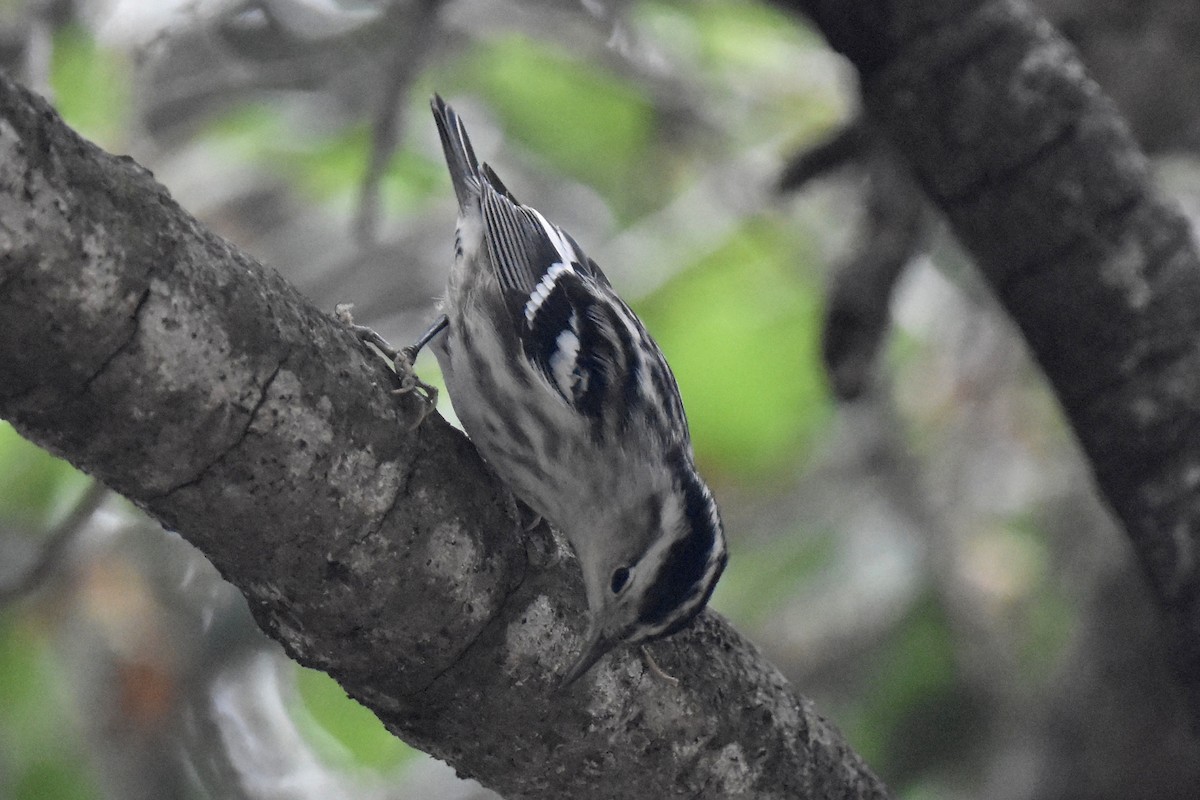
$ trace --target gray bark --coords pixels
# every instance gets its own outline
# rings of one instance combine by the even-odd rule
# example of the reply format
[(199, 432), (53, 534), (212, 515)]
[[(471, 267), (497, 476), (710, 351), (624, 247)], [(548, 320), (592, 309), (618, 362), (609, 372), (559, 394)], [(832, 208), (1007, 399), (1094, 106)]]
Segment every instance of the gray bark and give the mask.
[(628, 648), (607, 659), (569, 692), (554, 689), (580, 643), (584, 604), (574, 561), (545, 529), (524, 533), (510, 500), (467, 440), (434, 414), (414, 431), (418, 400), (390, 395), (396, 377), (347, 330), (309, 304), (283, 280), (198, 224), (138, 164), (105, 153), (68, 130), (45, 103), (0, 74), (0, 413), (25, 436), (103, 481), (199, 548), (246, 597), (258, 623), (302, 664), (327, 671), (400, 737), (509, 797), (751, 797), (880, 798), (886, 790), (841, 738), (731, 626), (709, 612), (690, 630), (652, 648), (660, 665), (683, 680), (678, 688), (652, 677)]
[(940, 207), (1023, 334), (1056, 393), (1092, 467), (1099, 490), (1127, 532), (1164, 619), (1176, 675), (1184, 688), (1195, 720), (1200, 721), (1200, 457), (1200, 259), (1187, 220), (1152, 184), (1146, 161), (1114, 107), (1085, 72), (1072, 48), (1026, 3), (1019, 0), (779, 0), (807, 14), (859, 71), (865, 107), (875, 125), (909, 164), (930, 197)]

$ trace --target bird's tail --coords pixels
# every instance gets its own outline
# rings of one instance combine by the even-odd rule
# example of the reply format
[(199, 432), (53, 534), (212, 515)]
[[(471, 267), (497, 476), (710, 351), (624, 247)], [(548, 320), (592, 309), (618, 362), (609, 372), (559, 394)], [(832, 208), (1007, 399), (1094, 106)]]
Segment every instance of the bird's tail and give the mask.
[(435, 94), (430, 102), (437, 126), (449, 172), (460, 207), (465, 207), (472, 194), (478, 194), (480, 183), (480, 168), (464, 126), (460, 118), (451, 107)]

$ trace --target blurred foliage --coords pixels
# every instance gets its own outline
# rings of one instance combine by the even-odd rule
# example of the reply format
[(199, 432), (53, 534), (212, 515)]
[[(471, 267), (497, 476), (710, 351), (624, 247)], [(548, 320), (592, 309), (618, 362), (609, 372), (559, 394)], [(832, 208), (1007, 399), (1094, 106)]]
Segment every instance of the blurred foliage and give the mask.
[(1046, 545), (1050, 533), (1039, 526), (1035, 519), (1025, 516), (1007, 520), (1000, 530), (991, 532), (990, 541), (997, 550), (991, 554), (991, 563), (1008, 565), (1007, 573), (1016, 577), (1010, 579), (1003, 596), (1007, 602), (1003, 619), (1017, 631), (1014, 654), (1021, 671), (1034, 681), (1051, 680), (1054, 670), (1060, 665), (1071, 632), (1078, 624), (1078, 612), (1070, 601), (1062, 583), (1050, 568), (1054, 558)]
[(795, 269), (796, 253), (805, 246), (785, 225), (765, 218), (750, 219), (721, 246), (705, 254), (636, 307), (664, 351), (679, 382), (700, 461), (711, 473), (726, 471), (757, 482), (788, 475), (780, 468), (802, 460), (814, 437), (828, 419), (831, 407), (818, 359), (819, 288)]
[(295, 711), (310, 740), (332, 765), (343, 767), (365, 767), (382, 770), (393, 770), (419, 754), (390, 733), (373, 713), (349, 697), (333, 678), (319, 671), (297, 667), (297, 685), (302, 706)]
[[(708, 96), (727, 104), (739, 100), (753, 107), (753, 113), (726, 113), (722, 123), (739, 141), (756, 143), (786, 135), (789, 141), (806, 142), (826, 133), (852, 113), (846, 93), (829, 90), (828, 65), (820, 62), (826, 53), (824, 41), (801, 19), (788, 15), (770, 4), (733, 0), (716, 0), (708, 2), (645, 2), (635, 5), (632, 14), (638, 25), (676, 63), (687, 64), (694, 77), (709, 90)], [(813, 70), (803, 68), (808, 61), (813, 61)]]
[(0, 714), (0, 749), (4, 750), (0, 768), (0, 795), (19, 800), (75, 800), (94, 796), (91, 774), (79, 757), (79, 743), (73, 735), (68, 703), (58, 665), (45, 640), (34, 624), (0, 617)]
[[(238, 104), (215, 119), (206, 129), (211, 141), (230, 157), (267, 169), (290, 181), (309, 198), (347, 210), (357, 201), (369, 159), (371, 143), (369, 126), (361, 120), (334, 130), (299, 129), (287, 113), (266, 103)], [(409, 213), (421, 207), (444, 183), (444, 165), (404, 149), (393, 157), (380, 183), (384, 211), (394, 214)]]
[(785, 78), (779, 86), (796, 86), (790, 68), (798, 51), (824, 48), (823, 40), (806, 26), (777, 8), (766, 4), (722, 0), (718, 2), (648, 2), (639, 4), (635, 12), (636, 18), (656, 35), (657, 39), (672, 47), (691, 64), (713, 76), (734, 73), (753, 82), (762, 75), (777, 75)]
[(927, 594), (909, 613), (868, 666), (867, 691), (857, 714), (849, 713), (844, 722), (848, 734), (863, 757), (884, 776), (909, 774), (963, 758), (965, 749), (980, 741), (971, 735), (983, 718), (961, 677), (949, 620), (937, 598)]
[(37, 532), (59, 517), (84, 488), (89, 479), (70, 465), (35, 446), (19, 436), (9, 423), (0, 421), (0, 496), (0, 523), (8, 530), (22, 530)]
[(81, 26), (73, 24), (60, 28), (55, 35), (51, 77), (55, 106), (64, 120), (82, 135), (107, 148), (118, 146), (127, 130), (130, 106), (130, 75), (122, 59), (111, 50), (101, 49), (90, 34)]
[(807, 531), (796, 530), (749, 548), (743, 546), (718, 585), (711, 600), (713, 607), (750, 629), (763, 625), (801, 587), (808, 585), (835, 561), (837, 553), (835, 531), (823, 531), (815, 535)]
[[(19, 800), (92, 798), (91, 775), (80, 758), (70, 715), (70, 700), (58, 663), (46, 637), (50, 620), (43, 616), (11, 613), (0, 607), (0, 796)], [(40, 533), (58, 516), (89, 480), (69, 465), (22, 439), (8, 423), (0, 421), (0, 528), (0, 535)]]
[(629, 220), (657, 205), (669, 195), (669, 188), (661, 184), (664, 169), (654, 167), (654, 161), (668, 155), (653, 148), (654, 121), (649, 99), (631, 82), (611, 74), (597, 64), (581, 61), (557, 47), (521, 36), (506, 36), (479, 45), (454, 83), (481, 93), (498, 115), (506, 131), (544, 161), (549, 170), (582, 181), (601, 193), (621, 219)]

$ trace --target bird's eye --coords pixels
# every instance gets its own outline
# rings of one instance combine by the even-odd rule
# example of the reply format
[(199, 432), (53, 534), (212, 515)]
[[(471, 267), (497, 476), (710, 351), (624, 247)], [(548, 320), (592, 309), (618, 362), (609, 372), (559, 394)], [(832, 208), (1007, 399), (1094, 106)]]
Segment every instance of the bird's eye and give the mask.
[(630, 575), (630, 570), (626, 567), (619, 567), (614, 572), (611, 579), (611, 590), (613, 594), (617, 594), (627, 585)]

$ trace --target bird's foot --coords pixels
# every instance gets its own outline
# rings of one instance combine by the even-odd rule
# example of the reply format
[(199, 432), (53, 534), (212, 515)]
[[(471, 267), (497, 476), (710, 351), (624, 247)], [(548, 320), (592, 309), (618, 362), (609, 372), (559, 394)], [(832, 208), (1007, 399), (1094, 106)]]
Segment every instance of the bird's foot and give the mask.
[(438, 389), (422, 380), (416, 375), (413, 364), (421, 344), (395, 349), (377, 332), (367, 326), (356, 324), (352, 316), (352, 304), (344, 303), (335, 306), (335, 317), (363, 342), (371, 346), (385, 357), (396, 373), (400, 385), (390, 392), (395, 395), (402, 396), (415, 392), (420, 402), (417, 421), (411, 427), (417, 428), (436, 407), (438, 395)]

